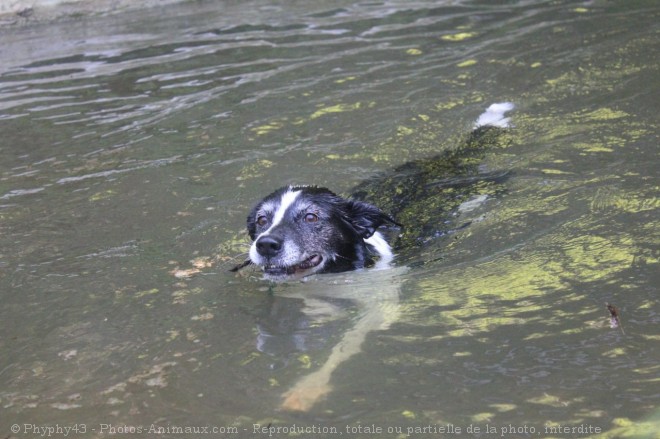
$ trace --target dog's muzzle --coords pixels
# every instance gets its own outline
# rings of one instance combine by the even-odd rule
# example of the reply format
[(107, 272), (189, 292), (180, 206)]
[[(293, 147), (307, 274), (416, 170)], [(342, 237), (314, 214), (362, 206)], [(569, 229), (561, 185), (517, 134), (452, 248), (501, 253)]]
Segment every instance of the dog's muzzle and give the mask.
[(284, 241), (279, 237), (272, 235), (266, 235), (258, 238), (255, 244), (256, 251), (263, 259), (264, 263), (262, 264), (265, 274), (271, 277), (277, 277), (299, 275), (320, 265), (323, 260), (322, 256), (317, 254), (307, 257), (301, 261), (293, 263), (284, 262)]

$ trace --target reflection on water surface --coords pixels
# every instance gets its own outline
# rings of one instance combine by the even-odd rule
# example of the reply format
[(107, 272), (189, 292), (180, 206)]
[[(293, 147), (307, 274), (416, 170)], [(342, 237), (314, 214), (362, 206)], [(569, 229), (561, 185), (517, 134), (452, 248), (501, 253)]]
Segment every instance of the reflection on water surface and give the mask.
[[(0, 430), (14, 438), (11, 425), (87, 424), (90, 437), (102, 436), (101, 424), (136, 426), (212, 425), (237, 428), (241, 436), (253, 436), (253, 424), (333, 427), (359, 437), (350, 427), (374, 425), (390, 431), (453, 425), (466, 437), (484, 436), (487, 427), (514, 427), (511, 437), (562, 436), (548, 427), (585, 427), (579, 437), (652, 437), (658, 428), (657, 353), (658, 218), (656, 64), (658, 8), (654, 2), (336, 2), (317, 4), (283, 1), (188, 4), (121, 15), (0, 30), (2, 66), (0, 73), (0, 292), (4, 335), (0, 340)], [(333, 371), (328, 395), (304, 415), (276, 411), (282, 394), (302, 377), (318, 370), (363, 312), (354, 300), (326, 300), (328, 313), (309, 318), (303, 300), (290, 297), (292, 291), (332, 296), (338, 287), (323, 277), (303, 284), (268, 286), (253, 271), (238, 277), (226, 271), (245, 255), (244, 217), (254, 202), (278, 185), (313, 182), (347, 194), (356, 184), (411, 160), (430, 156), (457, 146), (486, 106), (501, 101), (516, 102), (510, 143), (490, 151), (476, 164), (481, 172), (506, 172), (505, 187), (479, 186), (466, 205), (438, 221), (451, 231), (423, 243), (396, 284), (400, 291), (399, 313), (387, 329), (369, 332), (360, 351)], [(610, 327), (606, 301), (618, 307), (625, 332)], [(366, 295), (379, 286), (355, 273), (347, 279)]]

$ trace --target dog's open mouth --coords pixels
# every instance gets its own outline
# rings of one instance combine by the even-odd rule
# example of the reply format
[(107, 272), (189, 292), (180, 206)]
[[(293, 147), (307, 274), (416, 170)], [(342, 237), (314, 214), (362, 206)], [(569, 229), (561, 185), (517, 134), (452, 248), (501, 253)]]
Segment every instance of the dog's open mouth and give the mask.
[(294, 275), (299, 272), (311, 269), (317, 266), (322, 262), (323, 258), (319, 255), (314, 255), (309, 258), (295, 265), (289, 266), (265, 265), (264, 268), (264, 272), (268, 275), (273, 276), (277, 276)]

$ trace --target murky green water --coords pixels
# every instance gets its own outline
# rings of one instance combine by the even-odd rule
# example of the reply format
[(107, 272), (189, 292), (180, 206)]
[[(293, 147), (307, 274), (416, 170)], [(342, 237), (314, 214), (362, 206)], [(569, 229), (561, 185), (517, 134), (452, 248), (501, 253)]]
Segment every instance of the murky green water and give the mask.
[[(537, 437), (654, 437), (660, 429), (658, 276), (660, 231), (658, 220), (658, 28), (660, 9), (653, 1), (348, 2), (285, 1), (195, 3), (136, 14), (0, 30), (0, 300), (0, 435), (13, 438), (37, 436), (36, 428), (78, 426), (78, 436), (98, 437), (154, 427), (173, 428), (162, 437), (200, 437), (171, 427), (205, 426), (243, 437), (259, 436), (252, 426), (337, 428), (346, 437), (373, 437), (366, 428), (380, 428), (389, 437), (496, 437)], [(412, 257), (411, 269), (382, 283), (358, 272), (341, 279), (366, 296), (394, 281), (401, 297), (398, 312), (389, 316), (389, 328), (368, 333), (361, 351), (337, 367), (331, 378), (332, 391), (305, 414), (277, 410), (283, 393), (299, 379), (317, 370), (360, 315), (349, 299), (335, 301), (335, 318), (310, 321), (296, 295), (336, 290), (334, 277), (272, 288), (251, 271), (239, 276), (227, 272), (248, 250), (243, 221), (251, 204), (274, 188), (289, 183), (315, 183), (345, 193), (369, 176), (456, 146), (490, 102), (516, 103), (508, 145), (487, 153), (480, 168), (509, 174), (502, 187), (482, 186), (472, 203), (438, 222), (455, 231), (425, 242)], [(624, 327), (611, 329), (606, 301), (618, 306)], [(301, 437), (336, 437), (310, 431)], [(582, 430), (546, 430), (560, 426)]]

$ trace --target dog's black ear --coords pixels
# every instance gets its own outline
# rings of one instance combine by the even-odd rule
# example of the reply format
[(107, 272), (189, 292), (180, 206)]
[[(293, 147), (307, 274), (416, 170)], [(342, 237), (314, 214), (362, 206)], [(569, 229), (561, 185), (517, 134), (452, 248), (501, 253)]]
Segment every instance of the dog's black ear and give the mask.
[(383, 212), (377, 207), (361, 201), (353, 200), (348, 200), (346, 207), (347, 218), (353, 227), (363, 239), (368, 239), (374, 234), (379, 227), (386, 223), (389, 223), (401, 227), (403, 227), (389, 216)]

